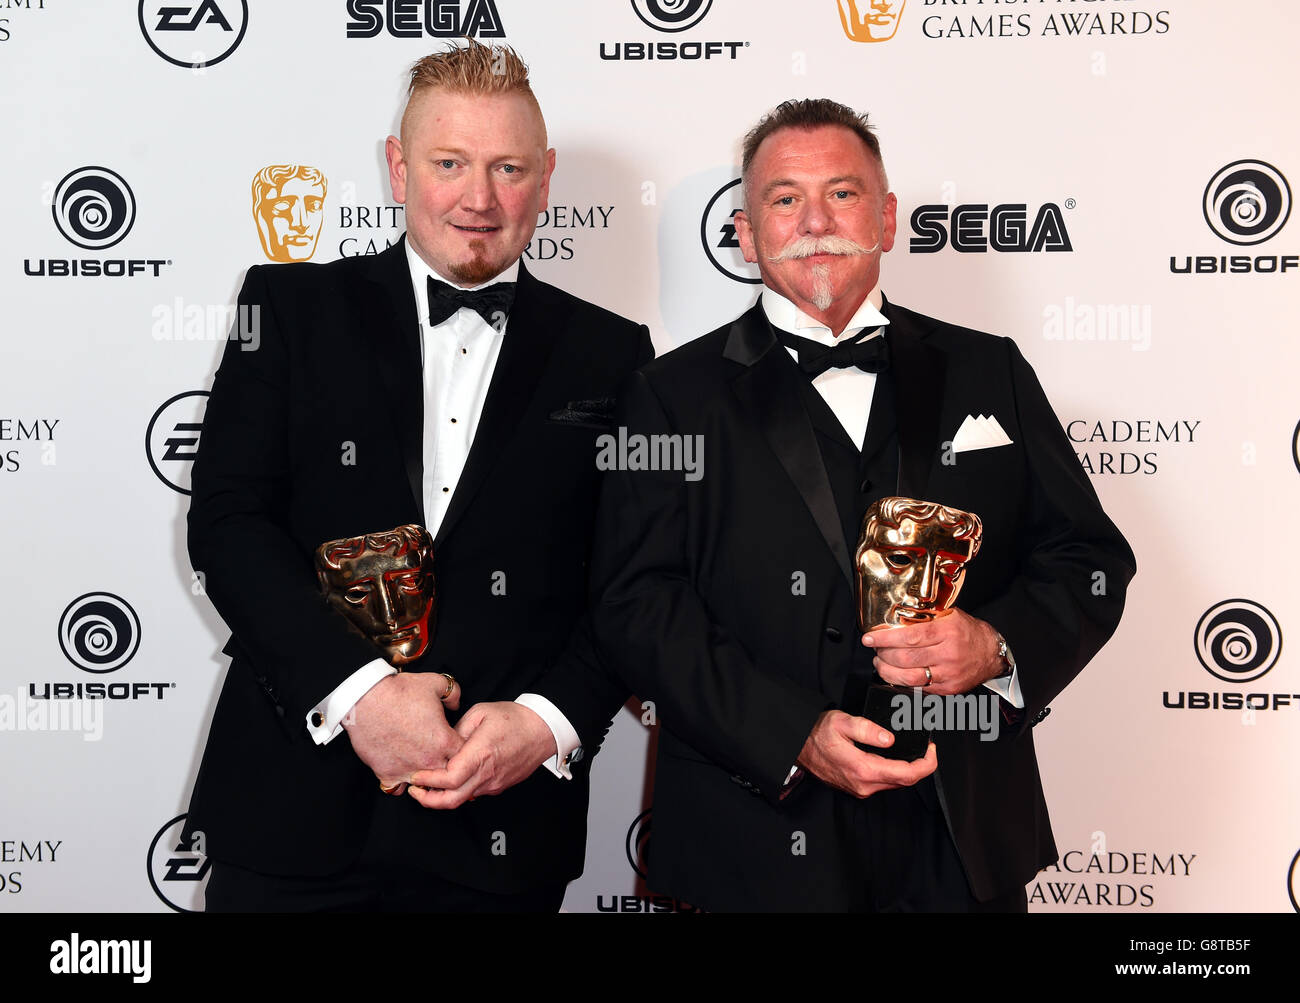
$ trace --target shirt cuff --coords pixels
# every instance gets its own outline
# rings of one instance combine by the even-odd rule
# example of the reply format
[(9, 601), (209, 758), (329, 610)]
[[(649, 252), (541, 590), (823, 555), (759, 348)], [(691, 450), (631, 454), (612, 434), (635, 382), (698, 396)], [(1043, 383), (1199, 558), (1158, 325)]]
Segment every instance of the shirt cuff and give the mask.
[(357, 702), (376, 684), (387, 676), (396, 674), (397, 670), (382, 658), (377, 658), (358, 669), (310, 711), (307, 717), (308, 732), (317, 745), (324, 745), (331, 741), (342, 731), (344, 719), (348, 716)]
[(572, 780), (570, 766), (583, 758), (583, 752), (579, 736), (565, 715), (548, 699), (538, 694), (523, 693), (514, 702), (532, 710), (540, 716), (549, 728), (555, 740), (557, 754), (541, 764), (550, 772), (561, 779)]
[(1011, 676), (987, 680), (983, 685), (994, 692), (1016, 709), (1024, 709), (1025, 705), (1018, 677), (1018, 667), (1012, 670)]

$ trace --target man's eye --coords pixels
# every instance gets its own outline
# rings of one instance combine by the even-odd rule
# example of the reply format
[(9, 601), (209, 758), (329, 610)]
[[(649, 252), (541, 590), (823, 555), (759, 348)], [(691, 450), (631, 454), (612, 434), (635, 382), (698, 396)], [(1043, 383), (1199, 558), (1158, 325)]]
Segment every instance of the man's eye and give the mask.
[(777, 205), (787, 207), (792, 205), (794, 201), (794, 196), (784, 196), (777, 199), (775, 203)]
[(892, 553), (885, 555), (886, 561), (895, 569), (902, 569), (910, 566), (913, 562), (912, 556), (905, 553)]
[(454, 160), (444, 159), (438, 162), (438, 165), (444, 169), (449, 170), (453, 169), (455, 166)]
[(839, 190), (833, 193), (835, 198), (841, 200), (845, 200), (851, 197), (851, 192), (847, 190)]
[(510, 164), (506, 164), (502, 166), (502, 171), (509, 174), (518, 173), (519, 169), (516, 165)]
[(362, 587), (353, 587), (348, 589), (344, 593), (344, 597), (346, 601), (352, 604), (357, 605), (363, 604), (367, 599), (369, 595), (369, 589)]
[(273, 210), (277, 213), (286, 213), (291, 210), (292, 204), (289, 200), (277, 200), (273, 205)]

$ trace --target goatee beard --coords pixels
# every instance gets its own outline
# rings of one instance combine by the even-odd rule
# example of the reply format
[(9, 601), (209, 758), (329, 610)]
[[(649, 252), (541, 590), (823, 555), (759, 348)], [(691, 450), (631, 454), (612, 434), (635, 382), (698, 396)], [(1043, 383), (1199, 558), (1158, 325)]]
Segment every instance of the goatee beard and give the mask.
[(812, 271), (813, 287), (811, 301), (818, 310), (823, 312), (829, 309), (835, 299), (830, 277), (830, 266), (822, 264), (813, 265)]
[(504, 266), (490, 262), (482, 256), (482, 251), (471, 244), (471, 249), (474, 253), (474, 257), (470, 261), (460, 264), (449, 265), (447, 270), (455, 281), (465, 286), (472, 286), (479, 285), (491, 279), (504, 270)]

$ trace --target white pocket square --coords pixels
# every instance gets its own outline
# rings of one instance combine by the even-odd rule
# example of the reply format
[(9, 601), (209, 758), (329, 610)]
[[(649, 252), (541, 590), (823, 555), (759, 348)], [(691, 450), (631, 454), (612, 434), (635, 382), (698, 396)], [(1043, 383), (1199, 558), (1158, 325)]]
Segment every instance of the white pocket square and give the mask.
[(968, 414), (951, 443), (954, 453), (964, 452), (1012, 444), (1012, 440), (1007, 435), (995, 417), (982, 415), (974, 417)]

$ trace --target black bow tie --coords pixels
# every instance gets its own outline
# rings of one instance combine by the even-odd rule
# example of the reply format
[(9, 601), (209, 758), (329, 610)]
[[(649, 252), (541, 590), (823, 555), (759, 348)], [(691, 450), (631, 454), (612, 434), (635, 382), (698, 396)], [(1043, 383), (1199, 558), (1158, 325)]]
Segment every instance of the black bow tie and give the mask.
[(799, 368), (812, 380), (829, 369), (858, 368), (865, 372), (879, 374), (889, 368), (889, 352), (886, 338), (883, 333), (879, 336), (867, 338), (872, 332), (862, 331), (856, 340), (830, 347), (815, 341), (778, 329), (777, 334), (782, 345), (797, 352)]
[(477, 312), (487, 324), (500, 331), (507, 317), (515, 296), (516, 282), (499, 282), (478, 290), (470, 291), (458, 288), (429, 275), (428, 279), (429, 321), (432, 327), (441, 324), (462, 308)]

